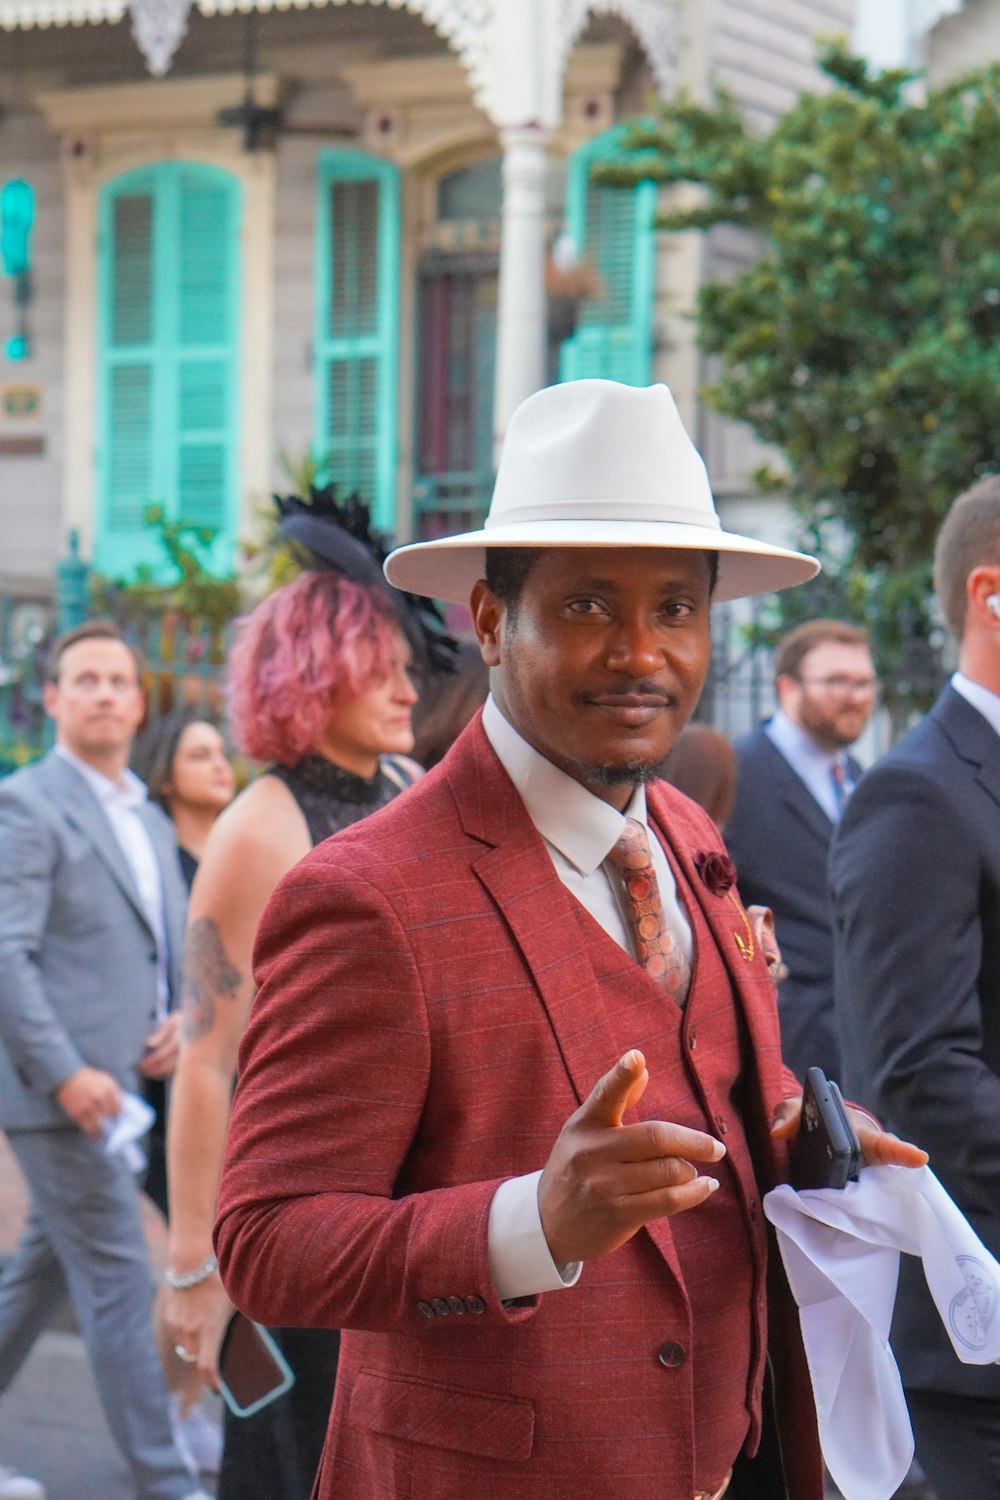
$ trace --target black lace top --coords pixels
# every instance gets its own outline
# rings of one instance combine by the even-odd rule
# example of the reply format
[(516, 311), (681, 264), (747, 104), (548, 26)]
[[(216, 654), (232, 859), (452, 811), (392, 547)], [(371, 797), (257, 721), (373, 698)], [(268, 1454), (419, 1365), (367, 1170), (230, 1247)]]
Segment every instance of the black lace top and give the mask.
[(268, 772), (283, 782), (291, 792), (306, 820), (312, 841), (315, 845), (391, 801), (413, 778), (408, 766), (391, 756), (382, 758), (382, 767), (372, 779), (366, 779), (344, 769), (322, 756), (313, 754), (305, 757), (293, 767), (273, 765)]

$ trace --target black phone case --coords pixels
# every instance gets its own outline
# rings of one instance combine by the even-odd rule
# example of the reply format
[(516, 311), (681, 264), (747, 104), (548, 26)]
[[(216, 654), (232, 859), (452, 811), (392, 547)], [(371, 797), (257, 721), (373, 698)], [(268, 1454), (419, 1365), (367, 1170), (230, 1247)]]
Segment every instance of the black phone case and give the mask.
[(860, 1144), (847, 1114), (838, 1086), (816, 1066), (808, 1070), (804, 1089), (800, 1127), (792, 1150), (791, 1184), (795, 1189), (829, 1187), (841, 1189), (851, 1180), (856, 1180), (860, 1161)]

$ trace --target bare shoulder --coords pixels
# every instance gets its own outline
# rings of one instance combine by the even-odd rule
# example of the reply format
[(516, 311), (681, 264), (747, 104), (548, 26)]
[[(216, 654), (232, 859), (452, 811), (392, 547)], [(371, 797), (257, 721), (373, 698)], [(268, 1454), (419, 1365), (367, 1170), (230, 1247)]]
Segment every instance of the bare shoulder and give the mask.
[(306, 821), (287, 787), (276, 777), (264, 775), (244, 790), (217, 820), (208, 838), (191, 893), (191, 918), (221, 913), (238, 903), (246, 910), (259, 912), (279, 879), (312, 848)]

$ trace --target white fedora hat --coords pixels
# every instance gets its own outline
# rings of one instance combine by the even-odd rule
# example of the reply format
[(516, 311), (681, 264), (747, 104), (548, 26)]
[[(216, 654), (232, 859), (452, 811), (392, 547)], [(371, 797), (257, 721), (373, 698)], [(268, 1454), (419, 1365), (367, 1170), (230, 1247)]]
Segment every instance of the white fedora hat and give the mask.
[(505, 440), (489, 514), (481, 530), (399, 547), (389, 555), (384, 568), (390, 583), (405, 591), (457, 603), (468, 603), (473, 584), (484, 576), (486, 548), (636, 547), (707, 550), (720, 555), (715, 600), (729, 600), (777, 590), (812, 578), (820, 569), (815, 558), (722, 530), (704, 464), (685, 431), (669, 388), (661, 384), (640, 388), (589, 378), (548, 387), (528, 397), (514, 413)]

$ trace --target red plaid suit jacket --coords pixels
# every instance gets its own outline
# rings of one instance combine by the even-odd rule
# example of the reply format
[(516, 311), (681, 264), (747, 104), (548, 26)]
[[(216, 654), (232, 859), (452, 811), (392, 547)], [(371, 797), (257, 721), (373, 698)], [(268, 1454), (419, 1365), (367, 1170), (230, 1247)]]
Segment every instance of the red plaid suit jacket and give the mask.
[[(384, 810), (320, 846), (280, 883), (261, 922), (256, 957), (257, 994), (243, 1044), (220, 1201), (217, 1248), (226, 1284), (236, 1303), (261, 1322), (345, 1329), (330, 1431), (315, 1493), (319, 1500), (472, 1500), (572, 1500), (622, 1493), (634, 1500), (692, 1500), (690, 1373), (658, 1363), (659, 1346), (684, 1328), (686, 1306), (668, 1221), (653, 1224), (614, 1254), (589, 1264), (575, 1289), (502, 1304), (492, 1287), (486, 1242), (490, 1201), (501, 1180), (542, 1167), (561, 1126), (619, 1054), (568, 903), (572, 901), (477, 719), (435, 772)], [(774, 1104), (798, 1087), (781, 1063), (774, 995), (762, 958), (744, 963), (733, 941), (733, 907), (707, 890), (692, 868), (695, 850), (722, 848), (713, 824), (689, 801), (662, 784), (650, 789), (650, 809), (670, 839), (723, 951), (745, 1019), (756, 1077), (748, 1137), (759, 1144), (755, 1165), (762, 1190), (785, 1175), (785, 1150), (770, 1143), (767, 1130)], [(819, 1500), (822, 1490), (809, 1387), (790, 1298), (772, 1276), (771, 1352), (790, 1500)]]

